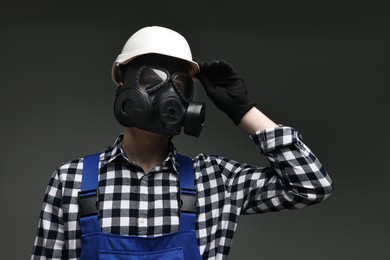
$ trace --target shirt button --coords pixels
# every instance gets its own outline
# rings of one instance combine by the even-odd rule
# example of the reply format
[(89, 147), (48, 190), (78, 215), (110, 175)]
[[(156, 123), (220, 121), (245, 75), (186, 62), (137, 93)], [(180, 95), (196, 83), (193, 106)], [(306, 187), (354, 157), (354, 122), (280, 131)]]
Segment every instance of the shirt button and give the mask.
[(141, 181), (141, 185), (143, 186), (147, 186), (147, 180), (143, 179)]
[(138, 219), (139, 226), (140, 225), (145, 225), (146, 223), (146, 218), (142, 217)]

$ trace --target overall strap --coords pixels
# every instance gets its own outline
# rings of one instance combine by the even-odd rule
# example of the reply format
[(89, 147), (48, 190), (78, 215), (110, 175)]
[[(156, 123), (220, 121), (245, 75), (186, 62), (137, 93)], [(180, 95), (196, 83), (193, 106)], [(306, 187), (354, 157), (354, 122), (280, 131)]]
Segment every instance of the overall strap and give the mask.
[(85, 234), (100, 232), (100, 224), (98, 216), (98, 210), (97, 206), (98, 200), (98, 196), (97, 189), (98, 191), (99, 157), (99, 153), (88, 155), (83, 158), (83, 170), (82, 175), (81, 190), (79, 193), (79, 213), (81, 233), (83, 235), (87, 235)]
[(196, 194), (194, 173), (192, 159), (189, 157), (179, 154), (178, 153), (176, 157), (179, 163), (179, 168), (180, 190), (180, 223), (179, 230), (195, 230), (196, 214), (196, 204), (197, 198)]
[(98, 186), (98, 175), (99, 153), (95, 153), (97, 154), (93, 154), (85, 156), (83, 160), (83, 171), (81, 187), (81, 191), (94, 190), (96, 190)]

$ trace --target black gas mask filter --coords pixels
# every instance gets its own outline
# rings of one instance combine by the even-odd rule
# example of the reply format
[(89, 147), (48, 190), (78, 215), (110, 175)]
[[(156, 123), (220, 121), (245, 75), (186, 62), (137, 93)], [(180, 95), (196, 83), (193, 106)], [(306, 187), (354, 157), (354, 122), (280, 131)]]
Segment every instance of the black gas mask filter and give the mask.
[(180, 133), (182, 126), (184, 129), (184, 133), (192, 136), (199, 137), (205, 118), (205, 103), (192, 102), (194, 85), (193, 80), (188, 74), (180, 73), (169, 73), (166, 69), (149, 66), (142, 66), (137, 69), (127, 68), (126, 75), (125, 85), (117, 89), (114, 105), (114, 110), (115, 116), (119, 123), (126, 127), (134, 127), (148, 131), (169, 136), (173, 136)]

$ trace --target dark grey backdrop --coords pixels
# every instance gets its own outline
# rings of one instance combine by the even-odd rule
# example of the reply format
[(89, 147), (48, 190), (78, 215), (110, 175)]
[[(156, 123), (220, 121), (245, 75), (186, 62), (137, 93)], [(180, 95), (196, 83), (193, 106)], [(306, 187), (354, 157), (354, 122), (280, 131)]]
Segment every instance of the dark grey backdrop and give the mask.
[[(194, 57), (201, 60), (223, 59), (231, 63), (246, 80), (251, 99), (257, 102), (259, 108), (276, 122), (296, 127), (303, 135), (305, 142), (322, 161), (335, 183), (335, 193), (330, 199), (321, 204), (300, 210), (241, 217), (229, 259), (389, 259), (389, 239), (388, 184), (390, 180), (387, 160), (389, 155), (388, 99), (384, 88), (389, 86), (389, 33), (388, 10), (383, 2), (367, 1), (338, 1), (333, 4), (327, 1), (195, 1), (184, 4), (180, 1), (114, 1), (104, 4), (92, 2), (57, 4), (49, 2), (20, 3), (3, 1), (0, 5), (0, 86), (0, 131), (1, 149), (0, 174), (1, 230), (0, 259), (28, 259), (32, 248), (44, 192), (51, 174), (61, 162), (105, 149), (122, 130), (113, 117), (112, 108), (114, 86), (110, 78), (111, 65), (129, 36), (143, 26), (152, 25), (166, 26), (181, 32), (191, 44)], [(191, 155), (201, 152), (221, 154), (237, 160), (255, 164), (266, 164), (241, 128), (236, 127), (209, 101), (200, 87), (196, 94), (196, 99), (207, 103), (206, 124), (199, 139), (181, 135), (174, 140), (180, 152)]]

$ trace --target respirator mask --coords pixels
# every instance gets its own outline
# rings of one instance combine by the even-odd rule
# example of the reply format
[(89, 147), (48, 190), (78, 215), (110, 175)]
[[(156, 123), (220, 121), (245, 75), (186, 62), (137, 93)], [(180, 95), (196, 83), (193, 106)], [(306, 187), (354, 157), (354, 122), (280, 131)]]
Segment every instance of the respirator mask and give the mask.
[(184, 133), (192, 136), (199, 137), (205, 118), (205, 103), (192, 102), (194, 87), (194, 83), (192, 78), (189, 74), (178, 72), (172, 73), (165, 68), (149, 65), (141, 66), (127, 66), (125, 73), (125, 84), (117, 89), (114, 105), (114, 110), (115, 116), (119, 123), (126, 127), (134, 127), (148, 131), (169, 136), (173, 136), (180, 133), (182, 126), (184, 129)]

